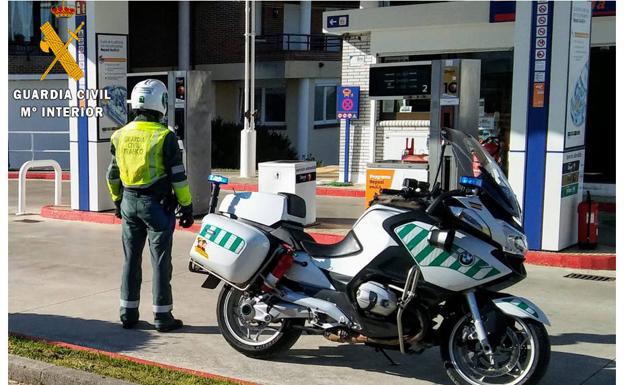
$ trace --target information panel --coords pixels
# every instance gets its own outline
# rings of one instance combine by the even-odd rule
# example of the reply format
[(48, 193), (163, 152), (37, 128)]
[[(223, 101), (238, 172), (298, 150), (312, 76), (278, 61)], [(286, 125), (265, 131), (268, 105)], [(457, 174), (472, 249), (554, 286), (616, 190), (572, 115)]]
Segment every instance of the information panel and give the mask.
[(374, 98), (379, 97), (406, 96), (430, 96), (431, 92), (431, 64), (424, 65), (386, 66), (370, 67), (370, 96)]
[(98, 101), (98, 103), (103, 109), (104, 114), (98, 121), (98, 140), (109, 140), (115, 130), (126, 124), (127, 118), (127, 101), (128, 97), (127, 86), (127, 35), (117, 34), (96, 34), (97, 66), (97, 87), (106, 91), (108, 99)]
[(584, 145), (586, 120), (589, 72), (591, 21), (591, 4), (587, 2), (571, 2), (570, 40), (569, 55), (568, 78), (568, 90), (567, 111), (565, 131), (565, 149)]

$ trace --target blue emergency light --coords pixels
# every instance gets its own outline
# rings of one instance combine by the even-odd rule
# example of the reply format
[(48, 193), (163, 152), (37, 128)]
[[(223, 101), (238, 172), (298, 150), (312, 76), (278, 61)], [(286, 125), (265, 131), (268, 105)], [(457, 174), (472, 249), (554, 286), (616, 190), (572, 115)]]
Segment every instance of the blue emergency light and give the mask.
[(483, 184), (483, 180), (481, 178), (466, 176), (461, 176), (460, 179), (459, 184), (465, 187), (480, 188), (481, 188)]
[(229, 178), (219, 175), (214, 175), (212, 174), (208, 176), (208, 180), (213, 183), (220, 184), (228, 184), (229, 182)]

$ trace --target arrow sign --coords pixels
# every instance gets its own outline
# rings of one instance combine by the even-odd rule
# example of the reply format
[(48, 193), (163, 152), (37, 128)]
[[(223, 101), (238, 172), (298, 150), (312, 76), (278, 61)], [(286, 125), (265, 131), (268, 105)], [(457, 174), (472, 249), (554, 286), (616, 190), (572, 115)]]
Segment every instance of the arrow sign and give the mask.
[(348, 27), (349, 25), (349, 15), (331, 15), (333, 16), (328, 16), (327, 21), (327, 28), (341, 28)]

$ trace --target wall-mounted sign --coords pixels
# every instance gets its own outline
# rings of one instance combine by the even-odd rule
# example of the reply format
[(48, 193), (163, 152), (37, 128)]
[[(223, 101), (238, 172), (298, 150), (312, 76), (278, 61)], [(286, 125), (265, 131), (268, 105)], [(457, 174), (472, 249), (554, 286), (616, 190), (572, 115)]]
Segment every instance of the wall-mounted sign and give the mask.
[(126, 124), (127, 118), (127, 102), (128, 98), (127, 85), (127, 35), (111, 34), (96, 34), (97, 70), (97, 87), (106, 91), (109, 97), (109, 100), (99, 100), (98, 104), (103, 107), (103, 116), (98, 119), (98, 140), (109, 140), (115, 130)]
[(491, 23), (502, 22), (506, 22), (515, 21), (516, 3), (515, 1), (490, 1), (490, 16), (489, 20)]
[(334, 16), (329, 16), (328, 15), (326, 28), (339, 28), (348, 27), (349, 25), (349, 15), (336, 15)]
[(590, 4), (586, 2), (572, 2), (571, 7), (572, 15), (570, 25), (570, 39), (569, 54), (568, 77), (568, 102), (565, 130), (565, 148), (569, 148), (583, 145), (585, 141), (585, 134), (588, 88), (589, 72), (591, 21), (591, 13)]
[(402, 96), (429, 96), (431, 93), (431, 64), (423, 64), (421, 65), (413, 65), (371, 66), (370, 71), (370, 97), (375, 98)]
[(578, 193), (582, 193), (582, 174), (584, 171), (584, 164), (583, 160), (584, 156), (584, 150), (573, 151), (564, 153), (564, 162), (562, 166), (561, 197), (564, 198), (577, 195)]

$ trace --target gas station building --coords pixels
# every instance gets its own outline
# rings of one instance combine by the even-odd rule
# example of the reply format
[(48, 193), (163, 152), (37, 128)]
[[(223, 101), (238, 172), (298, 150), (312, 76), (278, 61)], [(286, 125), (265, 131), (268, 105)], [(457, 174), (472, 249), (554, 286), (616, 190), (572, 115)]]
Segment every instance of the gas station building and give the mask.
[[(524, 209), (524, 223), (531, 249), (560, 250), (576, 242), (577, 206), (583, 196), (583, 185), (599, 195), (615, 196), (615, 2), (362, 2), (360, 9), (324, 13), (324, 32), (342, 36), (342, 86), (360, 86), (359, 117), (350, 121), (349, 180), (366, 184), (366, 170), (372, 163), (400, 159), (406, 149), (412, 147), (416, 153), (428, 153), (428, 140), (435, 100), (422, 97), (420, 90), (406, 91), (403, 86), (412, 81), (407, 74), (417, 72), (418, 66), (429, 61), (459, 59), (477, 59), (481, 62), (479, 116), (480, 133), (496, 132), (501, 140), (503, 166)], [(341, 126), (340, 162), (341, 178), (345, 157), (345, 122)], [(580, 104), (585, 112), (574, 112)]]

